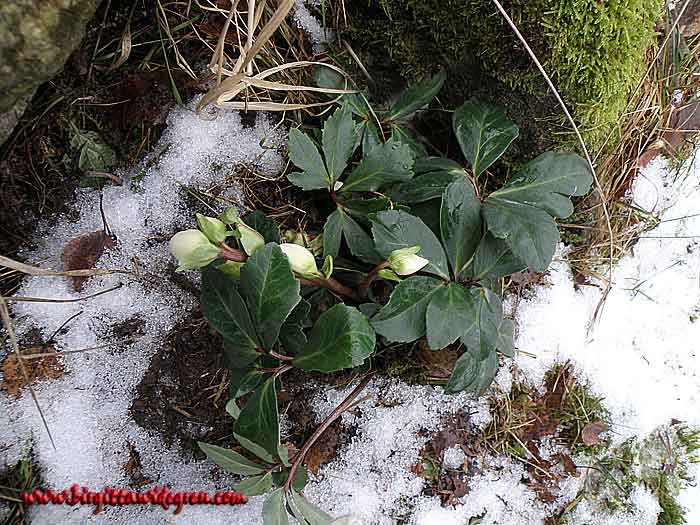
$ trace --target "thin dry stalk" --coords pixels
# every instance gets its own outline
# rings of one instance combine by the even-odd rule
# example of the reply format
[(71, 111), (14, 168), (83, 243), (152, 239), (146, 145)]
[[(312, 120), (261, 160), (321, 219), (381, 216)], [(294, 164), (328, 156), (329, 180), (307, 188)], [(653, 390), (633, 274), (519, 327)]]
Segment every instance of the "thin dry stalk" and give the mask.
[(614, 237), (609, 210), (607, 204), (607, 199), (599, 180), (597, 174), (586, 145), (578, 128), (566, 105), (548, 74), (520, 31), (498, 0), (492, 0), (501, 14), (505, 19), (525, 48), (529, 55), (544, 78), (555, 97), (562, 108), (568, 120), (572, 126), (590, 167), (596, 189), (599, 194), (608, 232), (609, 238), (610, 255), (609, 260), (609, 272), (606, 287), (596, 308), (591, 322), (589, 328), (594, 325), (612, 287), (614, 261), (613, 257), (614, 245)]

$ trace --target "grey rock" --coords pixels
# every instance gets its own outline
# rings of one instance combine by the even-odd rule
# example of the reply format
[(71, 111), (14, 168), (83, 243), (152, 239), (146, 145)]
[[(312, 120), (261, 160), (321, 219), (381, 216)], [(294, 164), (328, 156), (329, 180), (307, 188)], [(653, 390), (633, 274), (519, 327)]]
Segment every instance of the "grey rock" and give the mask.
[(0, 145), (6, 140), (39, 85), (55, 76), (62, 68), (70, 54), (74, 51), (84, 37), (86, 24), (94, 14), (99, 0), (0, 0)]

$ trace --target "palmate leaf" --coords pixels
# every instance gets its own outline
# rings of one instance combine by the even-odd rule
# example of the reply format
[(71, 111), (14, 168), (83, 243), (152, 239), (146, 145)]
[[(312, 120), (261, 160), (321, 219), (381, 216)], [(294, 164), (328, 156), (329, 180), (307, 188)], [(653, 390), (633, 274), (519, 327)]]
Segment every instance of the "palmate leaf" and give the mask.
[(242, 368), (235, 368), (230, 370), (231, 374), (229, 389), (231, 399), (237, 399), (253, 391), (263, 380), (266, 376), (268, 374), (254, 367), (246, 367)]
[(495, 238), (491, 233), (487, 232), (483, 236), (475, 253), (471, 264), (468, 269), (467, 276), (476, 280), (498, 279), (526, 269), (527, 265), (516, 258), (506, 243), (501, 239)]
[(559, 235), (552, 215), (562, 218), (569, 216), (574, 210), (569, 196), (584, 195), (591, 188), (592, 176), (586, 161), (578, 155), (550, 152), (541, 155), (529, 163), (512, 178), (504, 187), (490, 194), (483, 205), (484, 216), (489, 230), (496, 238), (503, 239), (515, 256), (535, 271), (545, 271), (549, 265), (554, 254)]
[(217, 464), (224, 470), (234, 474), (250, 476), (260, 474), (267, 469), (261, 465), (254, 462), (232, 450), (201, 442), (198, 443), (199, 448), (206, 454), (207, 458)]
[(240, 348), (242, 352), (250, 349), (255, 350), (259, 345), (257, 334), (247, 307), (243, 299), (239, 293), (236, 281), (222, 272), (211, 267), (202, 270), (202, 285), (201, 300), (204, 316), (214, 329), (233, 345)]
[(573, 214), (573, 206), (569, 197), (585, 195), (590, 189), (592, 182), (592, 175), (587, 161), (577, 154), (553, 152), (546, 152), (527, 164), (502, 188), (490, 194), (488, 199), (497, 199), (502, 201), (517, 202), (537, 207), (558, 218), (565, 218)]
[(373, 148), (362, 160), (359, 165), (355, 168), (343, 183), (340, 193), (374, 191), (388, 184), (410, 180), (413, 176), (414, 155), (409, 146), (393, 139), (390, 140)]
[(413, 154), (416, 159), (429, 156), (425, 147), (412, 132), (405, 127), (400, 125), (391, 125), (391, 139), (406, 145), (410, 148)]
[(431, 349), (436, 350), (442, 349), (458, 340), (465, 332), (471, 321), (475, 317), (474, 310), (475, 306), (467, 289), (456, 283), (449, 283), (448, 285), (439, 287), (429, 301), (426, 311), (426, 331), (428, 344)]
[(301, 299), (299, 292), (300, 288), (300, 283), (293, 275), (287, 258), (277, 244), (269, 243), (255, 252), (248, 260), (241, 271), (240, 290), (247, 304), (252, 321), (256, 327), (259, 339), (265, 349), (271, 349), (277, 340), (280, 329), (287, 317)]
[(402, 119), (409, 118), (417, 111), (430, 103), (435, 96), (439, 93), (445, 81), (446, 77), (445, 73), (442, 71), (433, 77), (424, 81), (413, 85), (408, 88), (402, 93), (397, 101), (391, 107), (389, 115), (387, 119), (392, 121)]
[(331, 180), (331, 186), (335, 183), (345, 169), (348, 161), (354, 150), (357, 136), (357, 130), (350, 111), (346, 106), (340, 106), (324, 123), (322, 138), (323, 149), (327, 170)]
[(285, 497), (283, 489), (280, 488), (274, 491), (267, 496), (263, 504), (262, 510), (263, 518), (263, 525), (289, 525), (289, 521), (285, 505)]
[(495, 350), (499, 343), (499, 335), (503, 317), (502, 303), (500, 297), (487, 288), (469, 288), (468, 292), (471, 296), (471, 304), (470, 317), (465, 326), (465, 330), (460, 340), (469, 349), (473, 349), (480, 358), (484, 358)]
[(424, 202), (441, 197), (447, 187), (452, 183), (459, 180), (464, 177), (463, 172), (443, 171), (434, 171), (416, 177), (407, 182), (396, 185), (391, 191), (390, 196), (397, 202), (408, 204), (415, 204)]
[(440, 172), (445, 171), (454, 173), (464, 175), (464, 171), (461, 165), (455, 161), (444, 157), (426, 157), (422, 158), (416, 159), (414, 170), (417, 175), (434, 172)]
[(455, 393), (463, 391), (472, 392), (479, 394), (485, 392), (492, 382), (498, 369), (498, 358), (496, 352), (489, 352), (486, 356), (481, 356), (477, 350), (467, 348), (463, 354), (458, 358), (452, 373), (445, 387), (446, 392), (451, 393)]
[(539, 272), (545, 271), (551, 262), (560, 238), (556, 224), (548, 213), (538, 208), (523, 203), (490, 197), (482, 205), (483, 215), (490, 233), (495, 237), (504, 241), (517, 259), (521, 260), (530, 268)]
[(283, 347), (293, 354), (299, 353), (306, 343), (307, 339), (303, 329), (306, 321), (310, 315), (311, 306), (306, 300), (302, 299), (301, 300), (287, 318), (281, 328), (279, 339)]
[(236, 437), (243, 438), (259, 446), (268, 454), (273, 457), (279, 455), (280, 443), (278, 412), (275, 382), (275, 378), (271, 377), (259, 386), (253, 393), (241, 412), (234, 425), (234, 433)]
[(376, 264), (380, 262), (381, 258), (374, 248), (374, 243), (371, 238), (358, 223), (341, 208), (339, 208), (329, 216), (324, 227), (323, 239), (324, 245), (324, 256), (331, 256), (336, 258), (339, 252), (342, 238), (344, 237), (349, 248), (352, 254), (365, 262)]
[(410, 342), (418, 339), (426, 334), (426, 311), (432, 297), (440, 290), (441, 280), (426, 276), (413, 276), (399, 283), (394, 290), (388, 302), (372, 319), (372, 325), (376, 332), (393, 342)]
[(502, 110), (496, 107), (476, 101), (468, 101), (453, 113), (453, 128), (464, 155), (471, 166), (474, 173), (477, 177), (495, 162), (506, 150), (519, 134), (518, 127), (512, 122), (508, 120)]
[(303, 174), (294, 173), (288, 176), (290, 182), (304, 189), (315, 189), (330, 188), (331, 184), (330, 179), (323, 160), (316, 145), (309, 136), (305, 134), (296, 128), (292, 128), (289, 133), (288, 145), (289, 151), (289, 156), (292, 163), (303, 170)]
[(330, 525), (333, 520), (331, 516), (315, 506), (294, 490), (291, 490), (291, 497), (289, 501), (292, 512), (300, 523), (311, 525)]
[(377, 252), (386, 260), (394, 250), (415, 246), (421, 246), (418, 255), (431, 261), (422, 271), (434, 274), (447, 279), (449, 274), (447, 258), (444, 250), (440, 242), (432, 231), (417, 217), (403, 211), (390, 210), (377, 213), (370, 217), (375, 245)]
[(331, 372), (360, 365), (369, 357), (374, 350), (375, 342), (375, 333), (367, 318), (359, 310), (339, 303), (323, 313), (316, 322), (309, 337), (309, 341), (292, 363), (296, 368), (326, 372)]
[(450, 261), (455, 278), (459, 279), (474, 254), (481, 239), (482, 234), (481, 205), (473, 186), (466, 178), (462, 177), (461, 179), (450, 184), (446, 189), (442, 198), (440, 221), (440, 226), (443, 245)]

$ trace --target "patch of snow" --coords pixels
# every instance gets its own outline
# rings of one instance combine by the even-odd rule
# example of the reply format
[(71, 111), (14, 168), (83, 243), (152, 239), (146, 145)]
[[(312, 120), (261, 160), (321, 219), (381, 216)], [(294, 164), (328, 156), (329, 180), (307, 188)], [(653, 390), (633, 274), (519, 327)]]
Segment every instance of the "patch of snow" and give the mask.
[(458, 446), (454, 446), (445, 450), (443, 454), (443, 467), (447, 469), (460, 469), (463, 465), (466, 458), (466, 455), (462, 448)]
[(327, 43), (333, 40), (335, 35), (332, 29), (324, 27), (321, 22), (309, 11), (308, 5), (319, 9), (322, 4), (322, 0), (295, 0), (292, 16), (298, 28), (304, 30), (313, 45), (314, 52), (319, 53), (324, 51)]
[[(171, 448), (136, 425), (128, 413), (136, 388), (156, 351), (162, 346), (166, 334), (196, 306), (196, 299), (167, 280), (173, 261), (166, 242), (176, 230), (193, 226), (194, 220), (184, 187), (206, 190), (224, 184), (224, 178), (233, 174), (241, 164), (272, 178), (284, 168), (282, 152), (286, 142), (286, 130), (264, 114), (259, 114), (253, 127), (245, 127), (238, 112), (222, 110), (202, 117), (193, 110), (196, 100), (188, 106), (174, 110), (168, 117), (168, 126), (153, 155), (129, 173), (122, 173), (123, 186), (107, 186), (101, 191), (107, 223), (119, 242), (114, 250), (106, 250), (96, 266), (102, 268), (131, 268), (132, 274), (112, 274), (91, 279), (80, 293), (74, 291), (68, 278), (31, 277), (25, 280), (17, 295), (51, 298), (76, 299), (120, 285), (116, 290), (83, 301), (58, 303), (22, 302), (12, 304), (16, 332), (20, 338), (36, 328), (47, 339), (71, 316), (78, 315), (54, 337), (57, 350), (74, 350), (102, 346), (94, 351), (65, 355), (66, 376), (39, 385), (35, 388), (55, 442), (53, 447), (28, 392), (17, 401), (0, 393), (0, 414), (7, 423), (0, 426), (0, 464), (13, 464), (26, 452), (28, 439), (32, 436), (34, 456), (40, 464), (46, 488), (63, 489), (78, 483), (100, 491), (104, 486), (125, 487), (129, 481), (123, 467), (128, 459), (127, 441), (139, 451), (145, 473), (157, 483), (168, 484), (174, 490), (208, 490), (230, 486), (231, 478), (224, 477), (216, 484), (210, 480), (211, 463), (183, 459), (176, 444)], [(50, 268), (61, 268), (60, 255), (67, 242), (81, 234), (102, 229), (98, 190), (80, 190), (76, 202), (77, 221), (67, 215), (44, 227), (34, 239), (39, 248), (24, 255), (27, 260)], [(33, 508), (36, 523), (103, 523), (170, 523), (173, 517), (161, 509), (129, 508), (110, 509), (100, 516), (89, 518), (92, 508), (49, 506)], [(186, 507), (178, 523), (232, 523), (258, 523), (261, 509), (257, 499), (243, 508)], [(143, 335), (133, 334), (133, 341), (120, 341), (112, 334), (115, 324), (135, 319), (143, 323)], [(235, 181), (228, 183), (233, 205), (241, 203), (240, 189)]]

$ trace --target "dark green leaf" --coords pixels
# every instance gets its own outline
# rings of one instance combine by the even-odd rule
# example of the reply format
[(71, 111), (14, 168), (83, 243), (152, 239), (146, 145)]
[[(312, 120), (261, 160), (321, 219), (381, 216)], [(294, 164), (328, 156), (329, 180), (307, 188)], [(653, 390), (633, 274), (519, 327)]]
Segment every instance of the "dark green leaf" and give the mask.
[(226, 339), (243, 350), (257, 348), (259, 344), (255, 328), (247, 307), (237, 288), (237, 283), (227, 275), (209, 266), (202, 271), (202, 286), (201, 299), (204, 316), (212, 326)]
[(445, 171), (436, 171), (429, 173), (420, 175), (407, 182), (399, 184), (392, 189), (391, 194), (392, 199), (398, 202), (409, 204), (421, 203), (433, 199), (441, 197), (449, 184), (464, 178), (463, 171), (462, 174)]
[(449, 273), (447, 259), (442, 246), (433, 232), (418, 218), (402, 211), (390, 210), (377, 213), (369, 218), (373, 224), (372, 229), (376, 251), (385, 259), (389, 257), (392, 251), (403, 248), (415, 246), (421, 246), (420, 255), (431, 262), (422, 270), (437, 275), (447, 279)]
[(327, 172), (322, 158), (316, 146), (309, 136), (305, 134), (296, 128), (292, 128), (289, 133), (288, 144), (290, 161), (303, 170), (311, 180), (316, 180), (325, 179), (327, 183), (325, 187), (330, 187), (330, 179)]
[(426, 309), (433, 295), (439, 290), (441, 281), (428, 276), (413, 276), (398, 284), (392, 294), (389, 301), (372, 319), (372, 324), (377, 333), (394, 342), (411, 342), (426, 334)]
[(377, 126), (371, 120), (367, 120), (362, 126), (363, 127), (362, 144), (362, 152), (363, 156), (367, 156), (371, 150), (372, 150), (381, 143)]
[(442, 349), (458, 340), (465, 332), (470, 322), (474, 317), (474, 305), (471, 296), (464, 287), (456, 283), (450, 283), (449, 285), (439, 287), (430, 300), (426, 312), (426, 331), (429, 347), (434, 350)]
[(268, 453), (274, 456), (278, 455), (280, 444), (278, 413), (275, 383), (276, 379), (274, 377), (267, 380), (255, 390), (242, 410), (234, 426), (234, 433), (258, 445)]
[(482, 205), (483, 214), (489, 231), (496, 238), (503, 239), (516, 258), (524, 262), (527, 266), (536, 271), (543, 272), (547, 269), (553, 257), (559, 238), (559, 233), (552, 217), (546, 212), (533, 206), (515, 201), (489, 197)]
[(428, 156), (426, 148), (414, 135), (414, 134), (403, 126), (395, 125), (391, 125), (391, 137), (392, 139), (408, 146), (411, 150), (413, 152), (414, 158), (423, 158)]
[(269, 243), (255, 252), (247, 261), (241, 272), (241, 293), (245, 298), (253, 322), (256, 327), (260, 341), (265, 349), (271, 349), (277, 340), (281, 326), (289, 314), (301, 299), (299, 292), (300, 286), (299, 282), (292, 273), (288, 260), (277, 244)]
[(382, 306), (376, 303), (368, 302), (370, 303), (363, 303), (358, 307), (361, 312), (366, 316), (370, 318), (376, 314)]
[(469, 269), (469, 276), (474, 279), (478, 280), (489, 279), (498, 279), (523, 270), (528, 266), (515, 257), (506, 243), (487, 232), (481, 240)]
[(343, 209), (351, 215), (360, 220), (366, 221), (367, 215), (381, 211), (387, 210), (391, 208), (391, 200), (385, 197), (376, 197), (378, 198), (364, 199), (352, 199), (341, 203)]
[(273, 455), (267, 452), (264, 448), (252, 441), (234, 432), (233, 437), (238, 441), (240, 445), (253, 454), (267, 463), (271, 464), (276, 463), (276, 461)]
[(317, 190), (320, 189), (329, 189), (330, 185), (328, 179), (317, 174), (310, 174), (306, 172), (292, 172), (287, 175), (287, 179), (294, 185), (305, 191)]
[(278, 489), (268, 495), (263, 504), (262, 512), (263, 518), (263, 525), (289, 525), (288, 515), (285, 506), (285, 497), (282, 489)]
[(297, 491), (302, 491), (308, 482), (309, 476), (307, 467), (301, 464), (296, 471), (294, 477), (292, 481), (292, 488)]
[(429, 79), (411, 86), (404, 91), (396, 102), (391, 108), (388, 120), (395, 120), (407, 118), (411, 116), (418, 110), (430, 103), (440, 91), (444, 83), (446, 76), (442, 71), (430, 79)]
[(495, 350), (498, 343), (499, 331), (503, 317), (501, 298), (486, 288), (471, 288), (467, 290), (471, 297), (472, 306), (470, 312), (471, 316), (465, 326), (465, 331), (461, 337), (461, 341), (467, 348), (476, 350), (482, 358)]
[(292, 311), (289, 316), (285, 321), (280, 331), (280, 342), (284, 348), (293, 354), (298, 354), (307, 342), (306, 336), (303, 331), (305, 324), (309, 317), (311, 307), (308, 302), (302, 299)]
[(342, 238), (343, 224), (343, 213), (338, 209), (327, 218), (323, 231), (324, 257), (328, 256), (337, 257), (339, 252)]
[(240, 409), (237, 404), (235, 399), (228, 399), (230, 400), (226, 403), (225, 408), (226, 412), (235, 420), (237, 419), (240, 414)]
[(348, 160), (352, 154), (356, 142), (357, 130), (350, 111), (347, 107), (341, 106), (324, 123), (322, 139), (323, 145), (323, 149), (328, 173), (331, 179), (331, 186), (340, 176), (345, 169), (347, 165)]
[(376, 251), (374, 247), (374, 243), (371, 237), (348, 215), (342, 212), (342, 210), (338, 210), (343, 217), (342, 226), (344, 236), (349, 249), (352, 254), (367, 263), (376, 264), (380, 263), (382, 259)]
[(326, 513), (309, 502), (294, 490), (292, 490), (290, 505), (294, 515), (300, 523), (308, 523), (308, 525), (330, 525), (333, 520), (331, 516)]
[(206, 454), (207, 458), (215, 463), (228, 472), (241, 475), (255, 475), (263, 473), (266, 468), (252, 461), (232, 450), (201, 442), (198, 443), (199, 448)]
[(573, 214), (573, 206), (568, 196), (580, 196), (586, 194), (590, 189), (592, 182), (592, 176), (587, 161), (578, 155), (554, 152), (546, 152), (527, 164), (502, 188), (492, 193), (488, 198), (504, 201), (513, 201), (537, 207), (556, 217), (565, 218)]
[(514, 344), (513, 340), (514, 336), (514, 326), (513, 321), (503, 318), (498, 330), (498, 336), (496, 344), (496, 349), (506, 356), (511, 358), (515, 358)]
[(292, 364), (296, 367), (306, 370), (314, 370), (324, 372), (331, 372), (360, 365), (373, 352), (375, 344), (375, 334), (367, 318), (357, 309), (342, 304), (338, 304), (322, 314), (317, 321), (312, 330), (307, 344), (302, 351), (294, 360)]
[(406, 181), (411, 179), (413, 175), (412, 169), (414, 162), (414, 156), (409, 147), (402, 143), (391, 140), (373, 148), (362, 160), (345, 181), (339, 192), (360, 191), (374, 191), (390, 183)]
[(266, 374), (258, 369), (249, 367), (247, 368), (232, 368), (229, 389), (230, 397), (233, 399), (237, 399), (253, 391), (260, 383), (264, 378)]
[(481, 205), (473, 186), (465, 177), (460, 180), (452, 183), (447, 188), (442, 198), (440, 226), (443, 245), (450, 261), (455, 278), (459, 278), (476, 250), (482, 235), (482, 223), (480, 211)]
[(71, 145), (73, 149), (79, 153), (78, 168), (83, 171), (92, 171), (103, 172), (108, 171), (113, 167), (116, 162), (116, 154), (114, 150), (104, 142), (98, 133), (91, 131), (81, 130), (71, 123), (70, 129), (71, 133)]
[[(441, 199), (433, 199), (425, 202), (417, 203), (411, 205), (410, 209), (404, 210), (419, 218), (438, 238), (441, 236), (440, 227), (440, 217)], [(401, 205), (397, 205), (397, 209), (400, 209)]]
[(234, 486), (234, 491), (245, 495), (249, 497), (258, 496), (264, 494), (272, 488), (272, 474), (269, 472), (263, 475), (251, 477), (244, 480)]
[(451, 393), (455, 393), (463, 391), (470, 392), (474, 392), (478, 394), (485, 392), (492, 382), (496, 374), (498, 367), (498, 358), (495, 352), (490, 352), (484, 357), (480, 356), (478, 350), (467, 349), (457, 361), (451, 376), (445, 388), (446, 392)]
[(426, 157), (416, 159), (414, 170), (417, 175), (431, 172), (442, 171), (450, 172), (464, 176), (464, 170), (460, 164), (450, 159), (441, 157)]
[(255, 347), (242, 344), (240, 340), (229, 340), (228, 338), (224, 338), (224, 359), (225, 363), (228, 368), (245, 368), (249, 366), (259, 358), (260, 354)]
[(465, 157), (469, 162), (474, 173), (477, 177), (499, 158), (518, 135), (518, 127), (512, 122), (508, 120), (502, 110), (493, 106), (476, 101), (469, 101), (457, 109), (453, 116), (453, 128)]
[(262, 235), (266, 243), (280, 243), (280, 232), (278, 224), (272, 219), (267, 217), (263, 212), (256, 210), (245, 216), (244, 220), (245, 224), (252, 228)]

